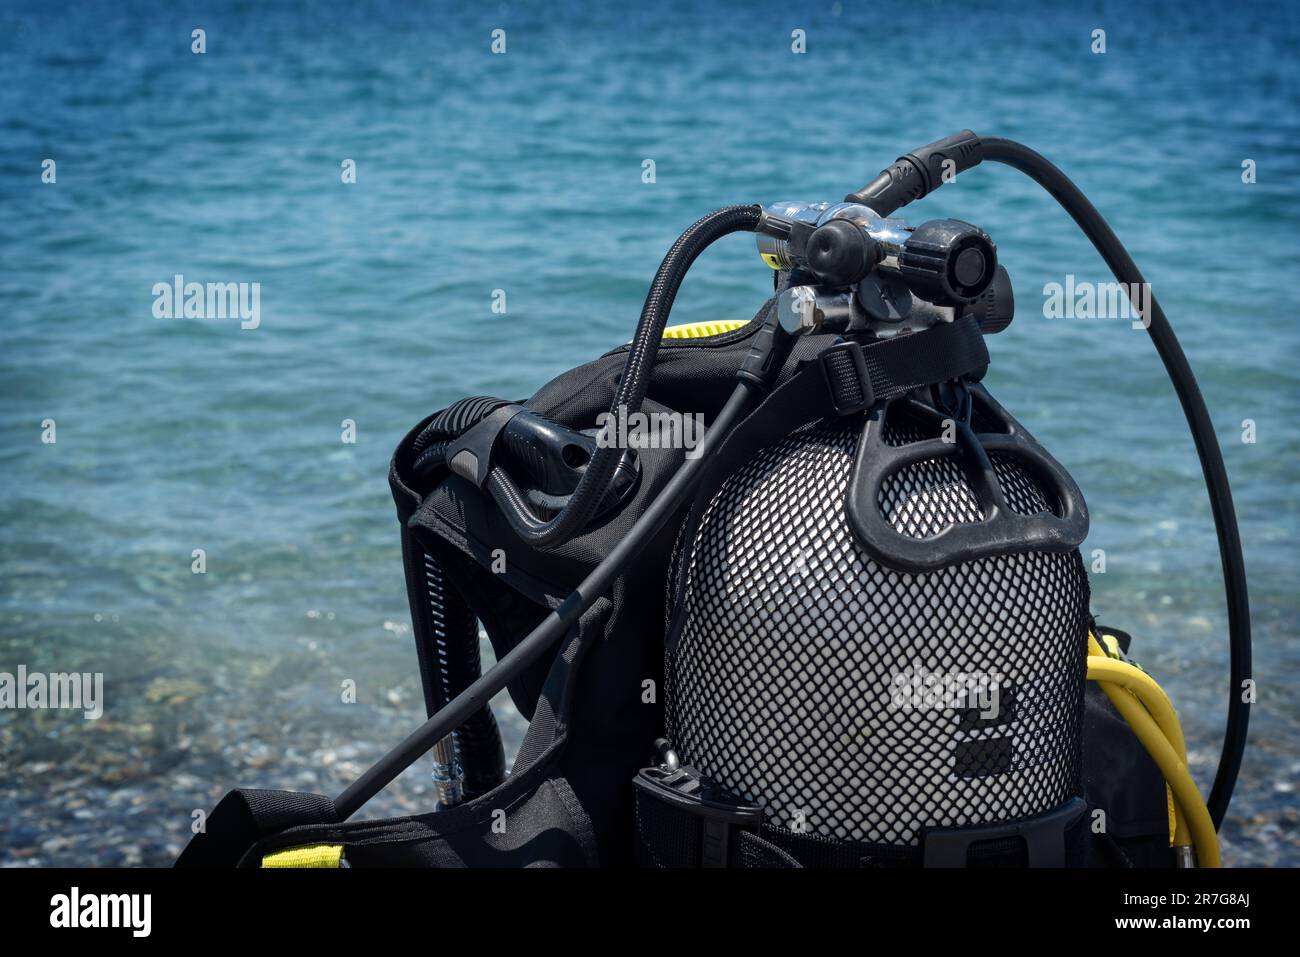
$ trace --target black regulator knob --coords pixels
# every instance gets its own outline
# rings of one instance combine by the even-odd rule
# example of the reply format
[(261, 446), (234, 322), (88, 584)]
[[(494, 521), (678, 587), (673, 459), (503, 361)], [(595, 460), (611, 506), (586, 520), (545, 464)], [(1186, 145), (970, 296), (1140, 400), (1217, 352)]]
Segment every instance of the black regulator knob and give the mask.
[(836, 286), (847, 286), (855, 284), (867, 276), (879, 260), (878, 243), (861, 228), (848, 220), (832, 219), (815, 229), (808, 237), (805, 249), (807, 267), (823, 282)]
[(918, 226), (907, 240), (898, 258), (900, 272), (914, 294), (927, 301), (941, 305), (960, 305), (972, 302), (986, 290), (993, 281), (997, 267), (996, 248), (987, 234), (975, 225), (954, 219), (930, 220)]

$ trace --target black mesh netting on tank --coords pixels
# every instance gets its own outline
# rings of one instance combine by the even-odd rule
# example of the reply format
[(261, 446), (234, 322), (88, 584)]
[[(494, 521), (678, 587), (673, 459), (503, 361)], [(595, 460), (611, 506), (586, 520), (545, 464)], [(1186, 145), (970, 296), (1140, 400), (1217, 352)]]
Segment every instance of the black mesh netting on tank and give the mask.
[[(706, 509), (688, 561), (680, 637), (668, 655), (666, 708), (670, 737), (685, 762), (768, 808), (769, 820), (795, 830), (872, 843), (916, 844), (922, 827), (989, 823), (1041, 813), (1078, 794), (1087, 602), (1087, 581), (1078, 552), (1009, 554), (916, 576), (887, 569), (865, 556), (846, 521), (844, 499), (861, 420), (815, 423), (760, 453), (729, 478)], [(953, 460), (930, 460), (896, 475), (882, 490), (879, 506), (898, 531), (917, 536), (932, 535), (951, 522), (980, 520), (978, 504)], [(899, 696), (896, 681), (922, 673), (994, 681), (998, 689), (997, 717), (980, 707), (932, 707), (914, 694)], [(994, 465), (1012, 509), (1031, 514), (1049, 507), (1040, 487), (1011, 458), (999, 457)], [(890, 424), (886, 439), (896, 444), (922, 437), (914, 423)]]

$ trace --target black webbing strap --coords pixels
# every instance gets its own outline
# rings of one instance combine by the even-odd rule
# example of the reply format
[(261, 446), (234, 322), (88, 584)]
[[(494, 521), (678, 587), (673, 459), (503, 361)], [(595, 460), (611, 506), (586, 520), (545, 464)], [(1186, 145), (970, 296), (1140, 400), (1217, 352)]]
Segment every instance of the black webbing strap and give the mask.
[[(808, 867), (812, 869), (851, 869), (885, 867), (921, 867), (924, 863), (920, 846), (903, 844), (864, 844), (857, 841), (843, 841), (808, 833), (796, 833), (764, 823), (761, 832), (741, 831), (732, 837), (728, 866), (762, 870)], [(1030, 867), (1024, 841), (1018, 837), (1003, 837), (971, 845), (965, 856), (965, 867)]]
[(943, 828), (922, 828), (917, 844), (904, 845), (869, 843), (799, 832), (765, 821), (757, 833), (745, 832), (730, 842), (734, 852), (728, 856), (731, 867), (877, 868), (938, 867), (995, 868), (1062, 867), (1080, 859), (1079, 841), (1088, 837), (1087, 803), (1077, 796), (1049, 810), (1027, 818)]
[[(732, 842), (731, 867), (764, 869), (779, 868), (845, 869), (870, 868), (918, 868), (924, 864), (922, 847), (915, 845), (894, 845), (865, 843), (831, 838), (809, 833), (798, 833), (765, 823), (760, 833), (743, 832)], [(1024, 841), (1013, 837), (974, 843), (964, 855), (964, 866), (975, 868), (1023, 868), (1029, 864)]]
[(745, 841), (747, 852), (733, 859), (732, 866), (765, 868), (780, 867), (826, 868), (833, 869), (919, 867), (923, 862), (919, 846), (877, 844), (838, 839), (809, 832), (797, 832), (765, 821), (759, 834), (746, 834)]
[(843, 415), (861, 411), (879, 402), (894, 398), (918, 387), (964, 377), (972, 381), (981, 379), (989, 363), (989, 356), (976, 320), (968, 316), (923, 331), (875, 341), (864, 345), (851, 341), (842, 342), (824, 351), (820, 357), (834, 412)]
[(799, 868), (804, 866), (786, 851), (755, 833), (749, 831), (739, 832), (733, 844), (730, 866), (746, 869), (780, 869)]
[(236, 789), (227, 793), (203, 822), (204, 829), (191, 840), (176, 862), (176, 867), (215, 868), (235, 868), (249, 849), (263, 837), (300, 825), (338, 823), (338, 816), (331, 798), (319, 794), (257, 789)]
[(923, 828), (916, 844), (868, 843), (782, 827), (760, 805), (689, 766), (664, 764), (642, 769), (633, 780), (636, 859), (641, 866), (663, 869), (730, 868), (751, 869), (824, 868), (845, 869), (868, 868), (1065, 866), (1072, 839), (1069, 830), (1081, 820), (1085, 802), (1077, 798), (1034, 818), (950, 828)]
[[(638, 863), (646, 867), (667, 869), (725, 867), (746, 869), (849, 868), (922, 865), (921, 848), (914, 846), (870, 845), (807, 833), (797, 833), (764, 820), (760, 806), (731, 794), (730, 802), (737, 812), (729, 816), (722, 804), (724, 790), (689, 767), (672, 773), (659, 768), (642, 770), (635, 782), (635, 829)], [(646, 774), (664, 775), (686, 773), (694, 786), (666, 792), (642, 784)]]
[(804, 424), (831, 416), (852, 414), (916, 388), (962, 378), (977, 382), (987, 370), (989, 356), (977, 323), (972, 317), (965, 317), (918, 332), (863, 344), (848, 340), (830, 346), (769, 396), (733, 432), (715, 458), (722, 459), (727, 447), (749, 446), (747, 440), (757, 434), (781, 438)]

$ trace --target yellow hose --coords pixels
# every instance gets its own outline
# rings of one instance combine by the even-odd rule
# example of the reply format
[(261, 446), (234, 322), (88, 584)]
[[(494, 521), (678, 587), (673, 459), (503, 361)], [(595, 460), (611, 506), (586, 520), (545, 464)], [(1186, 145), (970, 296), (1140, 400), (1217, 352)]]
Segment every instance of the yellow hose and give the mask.
[[(1149, 675), (1128, 663), (1101, 656), (1095, 656), (1089, 659), (1089, 678), (1103, 683), (1103, 690), (1111, 697), (1110, 686), (1120, 686), (1137, 699), (1151, 716), (1182, 762), (1186, 764), (1186, 750), (1182, 729), (1172, 704), (1163, 690)], [(1179, 814), (1178, 802), (1174, 801), (1171, 789), (1172, 843), (1183, 848), (1191, 843), (1185, 814)]]
[(1178, 755), (1185, 760), (1186, 756), (1185, 744), (1180, 724), (1173, 706), (1163, 689), (1146, 673), (1125, 662), (1108, 658), (1089, 659), (1088, 675), (1090, 679), (1122, 686), (1135, 695), (1147, 709)]
[[(1130, 719), (1130, 708), (1137, 707), (1139, 713), (1143, 714), (1141, 700), (1130, 691), (1105, 680), (1095, 679), (1099, 681), (1099, 685), (1136, 734), (1137, 730)], [(1189, 833), (1186, 814), (1182, 809), (1180, 801), (1176, 800), (1172, 787), (1167, 785), (1169, 794), (1171, 830), (1170, 843), (1176, 847), (1186, 847), (1194, 843)], [(1156, 723), (1157, 732), (1168, 742), (1168, 738), (1164, 730)], [(1185, 758), (1174, 748), (1174, 756), (1185, 764)]]
[(1175, 712), (1167, 696), (1155, 681), (1139, 669), (1105, 655), (1098, 642), (1089, 636), (1088, 678), (1096, 681), (1159, 767), (1173, 793), (1176, 805), (1175, 845), (1184, 846), (1190, 841), (1196, 848), (1198, 864), (1203, 867), (1220, 867), (1220, 853), (1216, 834), (1206, 806), (1187, 768), (1183, 734)]
[[(1119, 686), (1129, 693), (1125, 697), (1135, 697), (1153, 717), (1162, 734), (1170, 743), (1179, 759), (1186, 764), (1186, 751), (1180, 724), (1170, 701), (1158, 684), (1144, 672), (1124, 662), (1116, 660), (1119, 649), (1112, 636), (1106, 635), (1108, 645), (1104, 649), (1094, 635), (1090, 634), (1088, 639), (1089, 661), (1089, 678), (1097, 681), (1114, 705)], [(1188, 847), (1191, 843), (1186, 818), (1174, 796), (1173, 788), (1167, 782), (1170, 824), (1170, 844), (1177, 847)]]

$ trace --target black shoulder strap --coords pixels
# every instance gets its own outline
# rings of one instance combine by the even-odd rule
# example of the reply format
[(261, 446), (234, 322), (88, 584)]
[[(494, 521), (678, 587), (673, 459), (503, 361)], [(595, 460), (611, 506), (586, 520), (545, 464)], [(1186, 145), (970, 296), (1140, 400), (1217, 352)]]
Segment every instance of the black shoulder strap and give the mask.
[(338, 817), (332, 799), (318, 794), (256, 789), (236, 789), (227, 793), (204, 821), (204, 829), (191, 840), (176, 862), (176, 867), (206, 868), (232, 868), (237, 866), (250, 848), (262, 838), (295, 826), (338, 822)]

